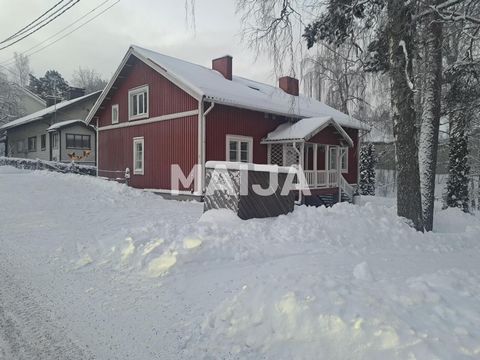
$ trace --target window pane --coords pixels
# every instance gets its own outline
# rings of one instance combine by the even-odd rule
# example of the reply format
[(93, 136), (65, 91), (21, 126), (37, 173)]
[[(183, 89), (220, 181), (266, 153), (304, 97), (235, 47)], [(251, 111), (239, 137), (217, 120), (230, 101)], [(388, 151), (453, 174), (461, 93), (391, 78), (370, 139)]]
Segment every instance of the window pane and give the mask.
[[(75, 146), (74, 139), (74, 135), (68, 134), (66, 136), (66, 146), (67, 148), (71, 148)], [(54, 134), (53, 139), (54, 146), (56, 146), (56, 134)]]
[(144, 94), (142, 93), (138, 95), (138, 114), (143, 114), (144, 112), (144, 106), (143, 102)]
[(229, 161), (238, 161), (237, 150), (237, 142), (235, 141), (230, 141), (229, 144)]
[(248, 142), (241, 142), (241, 151), (248, 151)]
[(335, 170), (337, 170), (337, 149), (335, 148), (330, 148), (329, 159), (330, 169)]
[(133, 95), (132, 98), (132, 115), (136, 115), (138, 114), (137, 105), (137, 95)]
[(144, 98), (144, 113), (147, 113), (148, 109), (148, 99), (146, 91), (144, 94), (143, 100)]

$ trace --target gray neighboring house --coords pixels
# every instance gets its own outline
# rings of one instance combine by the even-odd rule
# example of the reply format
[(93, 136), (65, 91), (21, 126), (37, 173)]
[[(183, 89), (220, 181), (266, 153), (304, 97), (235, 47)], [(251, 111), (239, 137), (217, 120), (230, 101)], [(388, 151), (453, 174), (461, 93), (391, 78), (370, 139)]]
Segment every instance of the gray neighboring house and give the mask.
[[(80, 163), (94, 165), (96, 161), (96, 133), (94, 128), (86, 124), (84, 120), (102, 91), (98, 91), (93, 93), (73, 98), (69, 100), (60, 102), (51, 106), (10, 122), (0, 127), (0, 131), (6, 130), (6, 156), (20, 158), (35, 159), (68, 162), (74, 161)], [(76, 90), (73, 96), (83, 95)]]
[[(18, 109), (20, 116), (25, 116), (38, 111), (46, 108), (47, 102), (29, 90), (15, 83), (11, 83), (12, 88), (14, 89), (15, 95), (17, 99)], [(7, 139), (4, 133), (4, 131), (0, 130), (0, 155), (6, 154), (6, 143)]]

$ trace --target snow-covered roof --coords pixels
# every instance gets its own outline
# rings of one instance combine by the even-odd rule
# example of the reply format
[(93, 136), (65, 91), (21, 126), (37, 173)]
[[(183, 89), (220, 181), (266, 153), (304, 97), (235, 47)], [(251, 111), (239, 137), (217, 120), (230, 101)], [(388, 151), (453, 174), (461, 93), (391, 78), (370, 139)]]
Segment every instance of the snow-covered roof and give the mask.
[(67, 126), (72, 125), (70, 124), (80, 123), (84, 125), (87, 125), (83, 120), (79, 119), (75, 119), (73, 120), (69, 120), (56, 123), (50, 126), (47, 130), (48, 131), (54, 131)]
[[(316, 100), (303, 95), (295, 96), (288, 94), (278, 87), (236, 76), (233, 76), (232, 80), (225, 79), (218, 71), (169, 56), (134, 45), (132, 45), (126, 56), (133, 55), (150, 65), (158, 66), (156, 70), (177, 80), (192, 92), (199, 98), (227, 105), (293, 117), (310, 117), (329, 116), (333, 118), (342, 126), (368, 130), (367, 125), (355, 119)], [(88, 117), (87, 122), (91, 120), (113, 83), (112, 80)]]
[(87, 95), (70, 100), (64, 101), (33, 113), (12, 121), (0, 127), (0, 129), (4, 130), (29, 123), (43, 118), (60, 110), (70, 106), (76, 103), (91, 97), (98, 96), (102, 91), (96, 91), (98, 92), (91, 93)]
[(265, 139), (263, 139), (261, 143), (293, 141), (304, 141), (308, 140), (314, 136), (320, 131), (330, 125), (334, 126), (339, 133), (343, 136), (350, 146), (353, 146), (353, 141), (345, 131), (331, 116), (325, 117), (305, 118), (293, 123), (290, 122), (281, 124), (273, 131), (268, 134)]

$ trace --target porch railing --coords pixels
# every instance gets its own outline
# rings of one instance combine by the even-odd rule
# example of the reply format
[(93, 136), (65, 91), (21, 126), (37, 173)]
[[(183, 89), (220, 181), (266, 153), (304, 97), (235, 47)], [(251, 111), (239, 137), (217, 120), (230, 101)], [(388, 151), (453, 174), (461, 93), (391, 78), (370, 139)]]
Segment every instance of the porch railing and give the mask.
[(335, 170), (331, 171), (325, 170), (304, 170), (304, 174), (308, 185), (311, 188), (321, 188), (338, 187), (338, 172)]

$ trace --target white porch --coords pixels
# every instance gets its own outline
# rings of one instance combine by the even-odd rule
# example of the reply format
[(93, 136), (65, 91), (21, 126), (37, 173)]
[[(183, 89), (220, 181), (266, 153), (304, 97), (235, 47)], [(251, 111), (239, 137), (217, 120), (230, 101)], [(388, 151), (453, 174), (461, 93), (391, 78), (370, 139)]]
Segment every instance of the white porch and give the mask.
[[(348, 173), (348, 158), (349, 148), (353, 147), (353, 141), (341, 126), (329, 116), (322, 118), (306, 118), (293, 123), (285, 123), (280, 125), (261, 142), (267, 145), (268, 157), (268, 163), (283, 166), (295, 166), (303, 171), (303, 179), (297, 179), (300, 189), (326, 189), (339, 188), (339, 193), (343, 192), (352, 199), (355, 188), (344, 178), (343, 174)], [(334, 130), (324, 137), (314, 139), (315, 135), (330, 126)], [(320, 143), (322, 138), (325, 143)]]

